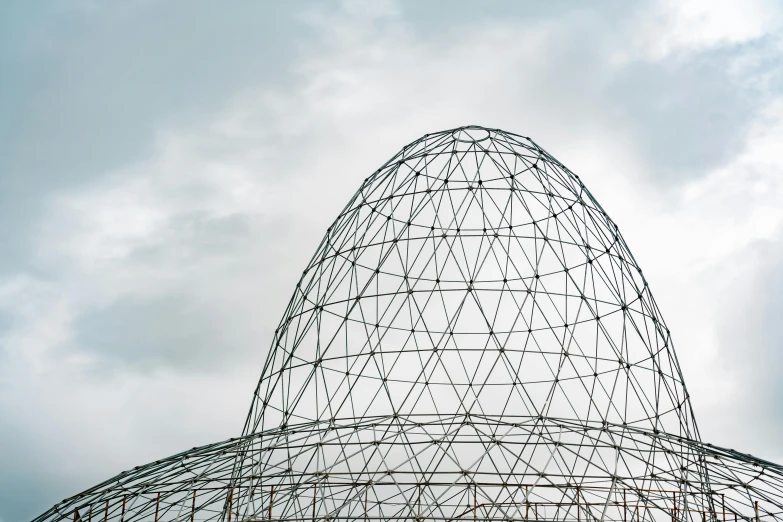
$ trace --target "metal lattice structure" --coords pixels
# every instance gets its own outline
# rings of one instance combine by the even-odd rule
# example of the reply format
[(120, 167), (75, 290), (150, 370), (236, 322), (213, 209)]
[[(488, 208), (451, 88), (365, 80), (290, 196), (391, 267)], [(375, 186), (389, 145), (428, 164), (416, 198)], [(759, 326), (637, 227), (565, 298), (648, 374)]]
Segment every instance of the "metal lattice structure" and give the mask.
[(241, 436), (135, 468), (53, 507), (36, 520), (171, 521), (320, 521), (345, 520), (522, 521), (542, 520), (680, 521), (783, 520), (783, 466), (701, 442), (669, 333), (641, 271), (615, 225), (579, 178), (530, 139), (495, 129), (465, 127), (424, 136), (407, 146), (367, 179), (331, 226), (302, 275), (275, 335)]

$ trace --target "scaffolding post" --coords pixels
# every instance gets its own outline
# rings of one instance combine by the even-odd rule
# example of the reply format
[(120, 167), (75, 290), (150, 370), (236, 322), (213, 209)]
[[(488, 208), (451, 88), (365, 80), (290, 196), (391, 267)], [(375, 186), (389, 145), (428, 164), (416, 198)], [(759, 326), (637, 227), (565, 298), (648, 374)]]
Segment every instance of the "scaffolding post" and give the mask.
[(194, 522), (195, 516), (195, 511), (196, 497), (197, 491), (194, 489), (193, 493), (191, 511), (191, 519), (190, 517), (191, 522)]
[(676, 510), (676, 494), (672, 492), (672, 499), (673, 503), (672, 508), (672, 522), (676, 522), (677, 513)]
[(627, 488), (624, 488), (623, 493), (623, 505), (624, 509), (623, 512), (623, 522), (627, 522), (627, 505), (626, 494)]
[(474, 517), (474, 522), (476, 522), (477, 518), (477, 486), (474, 482), (474, 507), (473, 511)]
[(154, 522), (158, 522), (159, 514), (160, 493), (161, 492), (158, 492), (156, 502), (155, 515)]
[(272, 520), (273, 511), (272, 510), (273, 506), (274, 490), (274, 485), (271, 486), (270, 495), (269, 507), (268, 516), (269, 520)]

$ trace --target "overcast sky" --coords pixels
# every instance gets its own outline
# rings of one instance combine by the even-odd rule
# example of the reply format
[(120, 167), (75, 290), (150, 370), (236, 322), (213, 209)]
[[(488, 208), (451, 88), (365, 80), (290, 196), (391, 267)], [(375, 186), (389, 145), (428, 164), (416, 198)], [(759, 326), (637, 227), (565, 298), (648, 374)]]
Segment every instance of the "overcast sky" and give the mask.
[(0, 522), (30, 519), (58, 501), (126, 469), (183, 449), (239, 435), (274, 330), (302, 270), (328, 225), (365, 178), (404, 145), (425, 133), (468, 124), (491, 126), (529, 136), (581, 177), (624, 233), (670, 326), (704, 440), (783, 462), (783, 343), (783, 32), (783, 4), (776, 0), (632, 2), (413, 1), (333, 2), (70, 1), (54, 2), (3, 2), (0, 6)]

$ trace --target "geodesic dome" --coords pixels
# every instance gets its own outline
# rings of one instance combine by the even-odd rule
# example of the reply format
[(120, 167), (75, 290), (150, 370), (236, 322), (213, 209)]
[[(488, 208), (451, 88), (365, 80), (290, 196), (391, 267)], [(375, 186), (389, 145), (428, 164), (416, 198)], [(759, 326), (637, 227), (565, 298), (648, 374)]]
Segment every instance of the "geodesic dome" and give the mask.
[(275, 333), (241, 437), (138, 467), (55, 506), (36, 520), (277, 520), (284, 521), (349, 520), (614, 520), (619, 521), (781, 519), (781, 466), (701, 443), (671, 339), (642, 273), (615, 225), (577, 176), (528, 138), (498, 130), (471, 126), (426, 135), (407, 146), (367, 179), (330, 227), (304, 271)]

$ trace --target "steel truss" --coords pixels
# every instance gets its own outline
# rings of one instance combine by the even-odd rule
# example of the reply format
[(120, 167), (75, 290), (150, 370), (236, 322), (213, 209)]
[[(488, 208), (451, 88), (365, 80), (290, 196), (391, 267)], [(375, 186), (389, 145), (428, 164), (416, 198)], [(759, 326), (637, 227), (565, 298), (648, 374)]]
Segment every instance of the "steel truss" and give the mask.
[(534, 521), (783, 521), (783, 467), (701, 442), (670, 336), (645, 279), (616, 226), (577, 176), (528, 138), (498, 130), (472, 126), (426, 135), (403, 149), (366, 180), (331, 226), (303, 273), (275, 335), (241, 437), (195, 449), (135, 468), (54, 506), (35, 520), (172, 521), (329, 521), (333, 520)]

